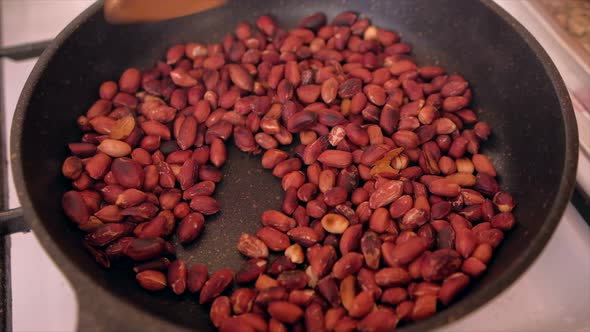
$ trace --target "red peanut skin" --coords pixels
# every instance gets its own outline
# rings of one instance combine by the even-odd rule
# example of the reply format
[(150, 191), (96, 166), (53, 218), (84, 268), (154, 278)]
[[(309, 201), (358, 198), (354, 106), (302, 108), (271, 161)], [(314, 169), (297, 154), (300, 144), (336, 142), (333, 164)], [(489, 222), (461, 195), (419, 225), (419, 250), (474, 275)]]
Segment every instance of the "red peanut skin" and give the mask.
[[(136, 278), (143, 288), (154, 291), (170, 287), (174, 293), (199, 292), (200, 304), (212, 302), (211, 319), (220, 331), (345, 330), (367, 330), (394, 329), (399, 320), (421, 320), (435, 313), (437, 300), (448, 306), (471, 280), (484, 274), (493, 252), (516, 221), (512, 212), (516, 205), (511, 195), (500, 190), (495, 167), (479, 148), (492, 132), (470, 107), (472, 92), (468, 82), (458, 74), (448, 75), (441, 66), (420, 66), (406, 54), (412, 50), (396, 33), (372, 26), (370, 21), (352, 12), (343, 12), (326, 25), (327, 17), (320, 12), (303, 19), (295, 30), (284, 31), (270, 15), (257, 18), (257, 32), (244, 22), (217, 44), (174, 44), (153, 69), (143, 71), (128, 67), (116, 81), (104, 82), (99, 89), (99, 98), (77, 122), (84, 135), (81, 142), (68, 145), (72, 156), (65, 160), (61, 171), (74, 187), (61, 197), (65, 215), (86, 232), (85, 247), (103, 267), (123, 255), (141, 262)], [(247, 289), (251, 302), (239, 303), (240, 293), (230, 299), (221, 295), (235, 279), (231, 270), (222, 268), (210, 277), (205, 265), (188, 266), (170, 257), (175, 251), (168, 238), (172, 233), (183, 245), (196, 239), (205, 227), (207, 217), (222, 210), (213, 195), (227, 161), (229, 139), (243, 152), (261, 156), (261, 166), (280, 179), (284, 192), (281, 210), (265, 210), (257, 240), (241, 240), (240, 251), (250, 258), (234, 276), (240, 284), (257, 281), (256, 288), (279, 287), (284, 294), (270, 302), (256, 301), (263, 289)], [(319, 220), (327, 213), (338, 213), (349, 222), (342, 235), (328, 234)], [(280, 253), (295, 243), (303, 248), (305, 262), (290, 262), (291, 253), (268, 264), (268, 248)], [(338, 286), (345, 278), (357, 280), (352, 303), (339, 299)], [(384, 161), (390, 171), (374, 174), (376, 164)], [(327, 307), (345, 303), (346, 312), (330, 311)], [(292, 154), (280, 146), (300, 142)], [(392, 160), (386, 156), (397, 147), (404, 150)], [(397, 305), (395, 311), (382, 303)]]

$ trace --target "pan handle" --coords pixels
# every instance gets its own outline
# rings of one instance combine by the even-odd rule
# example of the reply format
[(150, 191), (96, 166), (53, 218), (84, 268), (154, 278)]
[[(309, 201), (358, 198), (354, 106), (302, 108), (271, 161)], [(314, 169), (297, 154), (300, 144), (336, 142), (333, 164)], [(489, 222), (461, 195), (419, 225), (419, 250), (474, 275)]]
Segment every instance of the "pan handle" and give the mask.
[(45, 40), (38, 42), (23, 44), (7, 47), (0, 48), (0, 58), (5, 57), (15, 60), (22, 60), (32, 58), (39, 57), (51, 42), (51, 40)]
[(0, 236), (10, 235), (11, 234), (21, 232), (26, 232), (30, 231), (30, 227), (25, 223), (22, 208), (18, 208), (12, 209), (5, 211), (0, 211)]

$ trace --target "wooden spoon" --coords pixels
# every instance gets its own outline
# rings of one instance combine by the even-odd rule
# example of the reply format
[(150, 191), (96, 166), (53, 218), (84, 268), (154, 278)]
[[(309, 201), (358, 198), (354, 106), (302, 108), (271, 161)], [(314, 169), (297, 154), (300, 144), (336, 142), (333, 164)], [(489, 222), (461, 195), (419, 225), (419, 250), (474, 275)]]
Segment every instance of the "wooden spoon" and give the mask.
[(105, 18), (109, 23), (118, 24), (152, 22), (193, 14), (214, 8), (224, 4), (227, 0), (105, 0), (104, 9)]

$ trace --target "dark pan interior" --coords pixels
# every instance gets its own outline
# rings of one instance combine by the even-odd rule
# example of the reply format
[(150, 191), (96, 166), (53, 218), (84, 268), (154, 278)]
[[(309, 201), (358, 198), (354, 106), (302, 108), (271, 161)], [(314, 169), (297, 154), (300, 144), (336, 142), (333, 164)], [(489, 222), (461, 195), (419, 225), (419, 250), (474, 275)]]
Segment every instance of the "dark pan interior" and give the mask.
[[(470, 0), (334, 1), (242, 1), (206, 13), (151, 25), (111, 26), (105, 23), (100, 12), (95, 13), (78, 27), (49, 60), (46, 69), (30, 92), (32, 96), (22, 123), (22, 136), (17, 136), (25, 188), (41, 226), (67, 257), (65, 264), (74, 264), (108, 292), (113, 292), (120, 301), (128, 301), (162, 319), (186, 327), (206, 329), (207, 311), (197, 305), (194, 296), (175, 297), (168, 291), (155, 295), (140, 289), (128, 267), (102, 270), (80, 246), (80, 232), (67, 221), (61, 209), (60, 197), (70, 186), (60, 175), (61, 164), (66, 155), (66, 143), (78, 140), (80, 136), (75, 124), (77, 116), (84, 113), (96, 98), (99, 84), (105, 80), (117, 79), (126, 67), (148, 68), (164, 55), (167, 46), (188, 41), (217, 42), (240, 21), (253, 22), (256, 16), (270, 12), (285, 26), (292, 27), (299, 18), (323, 10), (330, 17), (344, 10), (354, 10), (371, 19), (374, 24), (400, 32), (403, 40), (412, 44), (420, 64), (440, 64), (452, 72), (462, 73), (472, 85), (477, 108), (484, 110), (481, 117), (492, 125), (494, 136), (482, 149), (491, 156), (501, 175), (501, 185), (514, 194), (518, 204), (516, 212), (518, 224), (498, 250), (488, 271), (466, 296), (444, 312), (445, 321), (456, 319), (504, 288), (528, 265), (519, 261), (535, 241), (545, 240), (555, 224), (548, 226), (544, 222), (554, 212), (556, 200), (568, 200), (557, 195), (566, 165), (566, 123), (562, 114), (563, 106), (547, 68), (553, 68), (542, 60), (513, 27), (485, 3)], [(181, 250), (181, 256), (191, 262), (204, 262), (213, 270), (226, 266), (237, 268), (243, 260), (234, 248), (240, 232), (253, 232), (258, 226), (260, 212), (266, 209), (279, 207), (280, 181), (259, 167), (259, 157), (250, 157), (232, 148), (228, 163), (224, 168), (226, 175), (216, 194), (224, 211), (209, 220), (204, 235), (197, 243)]]

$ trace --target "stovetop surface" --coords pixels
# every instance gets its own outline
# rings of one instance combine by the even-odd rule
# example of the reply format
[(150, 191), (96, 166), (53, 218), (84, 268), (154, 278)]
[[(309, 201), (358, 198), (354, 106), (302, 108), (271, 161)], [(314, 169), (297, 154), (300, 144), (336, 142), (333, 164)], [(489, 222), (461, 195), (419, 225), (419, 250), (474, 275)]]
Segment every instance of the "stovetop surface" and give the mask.
[[(559, 225), (544, 251), (528, 271), (508, 289), (482, 308), (461, 320), (445, 327), (439, 331), (516, 331), (590, 331), (590, 235), (590, 228), (573, 205), (569, 204)], [(75, 331), (77, 319), (77, 301), (73, 290), (63, 275), (41, 247), (33, 233), (11, 235), (12, 321), (13, 331)], [(52, 38), (79, 13), (93, 2), (88, 0), (1, 0), (1, 38), (3, 46), (34, 42)], [(554, 60), (571, 91), (579, 93), (580, 89), (590, 89), (590, 84), (584, 86), (584, 79), (590, 80), (590, 75), (581, 75), (570, 62), (563, 60), (563, 49), (542, 32), (543, 24), (529, 12), (530, 8), (524, 1), (510, 0), (498, 0), (497, 2), (519, 20), (532, 32)], [(2, 64), (2, 83), (5, 115), (4, 122), (9, 127), (15, 106), (24, 83), (36, 60), (32, 59), (17, 62), (3, 59)], [(583, 188), (590, 189), (590, 163), (587, 158), (581, 158), (578, 174), (578, 180)], [(19, 207), (13, 182), (9, 180), (9, 207)]]

